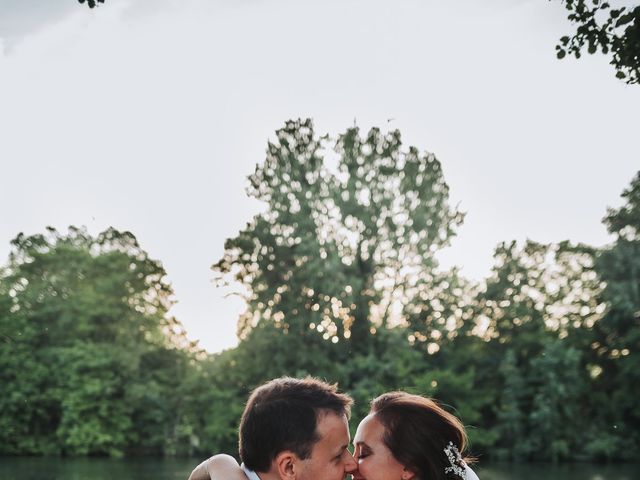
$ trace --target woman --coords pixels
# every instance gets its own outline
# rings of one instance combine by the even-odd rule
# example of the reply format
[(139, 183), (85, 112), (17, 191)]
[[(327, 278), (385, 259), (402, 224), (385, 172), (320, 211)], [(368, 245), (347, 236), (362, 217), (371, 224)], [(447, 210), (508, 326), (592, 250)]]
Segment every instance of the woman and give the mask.
[[(353, 475), (354, 480), (479, 480), (476, 475), (467, 464), (472, 460), (464, 457), (467, 446), (467, 438), (463, 425), (457, 418), (440, 407), (431, 399), (403, 392), (388, 392), (374, 399), (368, 416), (360, 422), (353, 442), (355, 447), (354, 455), (359, 468)], [(227, 455), (217, 455), (199, 465), (189, 479), (193, 480), (209, 477), (213, 480), (248, 480), (233, 458)]]
[(463, 425), (457, 418), (440, 407), (431, 399), (402, 392), (389, 392), (372, 400), (370, 414), (359, 424), (354, 440), (355, 450), (354, 455), (358, 464), (358, 471), (354, 476), (354, 480), (380, 480), (387, 479), (410, 480), (477, 480), (477, 476), (466, 464), (471, 460), (462, 456), (467, 446), (467, 438)]

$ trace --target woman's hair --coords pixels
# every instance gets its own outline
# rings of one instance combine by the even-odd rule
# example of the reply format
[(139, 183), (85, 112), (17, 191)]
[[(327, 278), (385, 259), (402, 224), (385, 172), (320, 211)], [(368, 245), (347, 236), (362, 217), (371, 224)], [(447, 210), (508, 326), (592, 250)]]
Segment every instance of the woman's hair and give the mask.
[(460, 479), (455, 474), (444, 472), (452, 465), (445, 451), (451, 441), (465, 461), (472, 462), (471, 458), (464, 458), (467, 445), (467, 436), (461, 421), (446, 411), (431, 399), (403, 392), (388, 392), (371, 401), (371, 412), (381, 423), (385, 430), (383, 441), (396, 460), (415, 473), (420, 480), (431, 480)]

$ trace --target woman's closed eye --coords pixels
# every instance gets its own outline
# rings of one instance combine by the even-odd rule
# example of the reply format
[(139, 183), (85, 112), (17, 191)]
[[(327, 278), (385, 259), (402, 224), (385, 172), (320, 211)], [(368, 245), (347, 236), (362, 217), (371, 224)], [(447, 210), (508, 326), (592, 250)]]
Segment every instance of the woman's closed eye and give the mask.
[(371, 453), (370, 449), (366, 448), (362, 448), (357, 452), (356, 453), (356, 458), (358, 461), (371, 455)]

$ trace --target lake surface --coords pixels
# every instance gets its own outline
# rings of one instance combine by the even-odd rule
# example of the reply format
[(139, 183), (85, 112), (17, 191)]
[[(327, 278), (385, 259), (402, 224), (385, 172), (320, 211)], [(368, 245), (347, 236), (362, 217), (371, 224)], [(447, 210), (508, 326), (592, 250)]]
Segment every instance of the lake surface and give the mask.
[[(202, 459), (77, 459), (0, 457), (0, 480), (156, 480), (186, 480), (191, 471)], [(481, 480), (640, 480), (640, 465), (602, 465), (582, 464), (560, 465), (533, 464), (518, 466), (507, 464), (482, 464), (476, 470)]]

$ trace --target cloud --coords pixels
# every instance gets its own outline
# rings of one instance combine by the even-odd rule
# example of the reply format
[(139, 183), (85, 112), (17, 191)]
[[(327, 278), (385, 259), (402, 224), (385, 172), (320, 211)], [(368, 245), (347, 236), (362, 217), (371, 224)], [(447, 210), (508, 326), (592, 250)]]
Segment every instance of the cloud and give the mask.
[(135, 21), (165, 10), (169, 7), (185, 8), (191, 0), (107, 0), (103, 3), (97, 4), (96, 8), (91, 9), (86, 4), (81, 4), (76, 0), (0, 0), (0, 57), (3, 51), (12, 52), (16, 46), (28, 37), (38, 34), (46, 29), (66, 22), (73, 16), (79, 16), (88, 21), (94, 20), (115, 15), (124, 21)]
[(1, 0), (0, 5), (0, 37), (6, 47), (10, 48), (26, 36), (36, 32), (49, 25), (58, 22), (82, 7), (76, 0)]
[(405, 142), (434, 152), (442, 162), (454, 202), (470, 213), (443, 263), (463, 265), (466, 274), (481, 279), (491, 264), (491, 252), (498, 240), (532, 238), (543, 242), (569, 238), (599, 245), (607, 240), (599, 219), (634, 173), (635, 137), (633, 104), (640, 102), (640, 92), (614, 79), (604, 56), (559, 62), (552, 53), (556, 40), (569, 28), (561, 5), (531, 0), (513, 8), (511, 0), (444, 2), (368, 0), (305, 2), (291, 0), (110, 0), (94, 10), (73, 0), (0, 0), (0, 22), (9, 23), (19, 44), (0, 60), (0, 175), (7, 180), (0, 189), (0, 260), (7, 255), (10, 241), (18, 232), (38, 233), (46, 226), (87, 225), (93, 234), (109, 226), (133, 231), (150, 255), (163, 260), (180, 302), (172, 311), (207, 348), (218, 351), (233, 334), (238, 305), (230, 305), (211, 287), (209, 266), (223, 254), (224, 239), (235, 235), (259, 208), (244, 195), (245, 178), (264, 157), (266, 139), (288, 118), (313, 116), (318, 132), (338, 134), (356, 120), (364, 130), (372, 124), (401, 129)]

